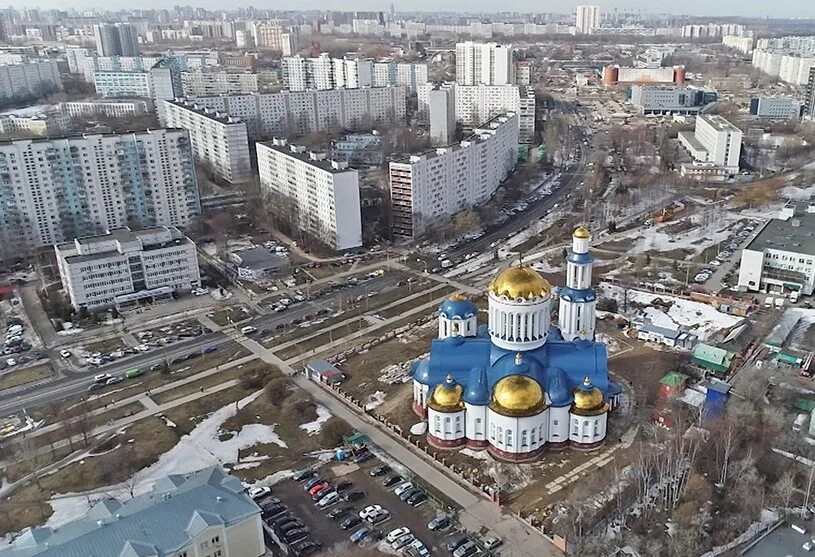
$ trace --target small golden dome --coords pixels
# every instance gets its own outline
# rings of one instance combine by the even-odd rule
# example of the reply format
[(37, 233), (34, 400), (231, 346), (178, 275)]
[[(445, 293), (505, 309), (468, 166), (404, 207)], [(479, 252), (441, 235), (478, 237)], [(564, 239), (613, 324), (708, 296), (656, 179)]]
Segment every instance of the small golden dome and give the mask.
[(463, 409), (462, 394), (463, 390), (462, 386), (456, 383), (451, 375), (448, 375), (445, 383), (436, 386), (428, 403), (429, 407), (440, 412), (455, 412)]
[(537, 381), (527, 376), (515, 374), (507, 376), (498, 381), (494, 387), (491, 408), (500, 414), (512, 416), (527, 416), (537, 414), (543, 409), (545, 402), (543, 390)]
[(572, 407), (572, 411), (579, 414), (592, 414), (604, 412), (606, 408), (603, 393), (599, 388), (592, 386), (590, 379), (586, 377), (581, 385), (573, 392), (574, 401)]
[(491, 292), (497, 296), (505, 296), (513, 300), (521, 298), (526, 299), (531, 299), (539, 297), (545, 297), (549, 295), (551, 291), (551, 286), (547, 280), (542, 277), (539, 273), (530, 267), (526, 266), (513, 266), (503, 270), (492, 280), (489, 287)]
[(458, 292), (457, 292), (453, 294), (448, 298), (448, 299), (452, 301), (464, 301), (468, 299), (462, 294)]
[(584, 227), (580, 226), (582, 227), (578, 227), (573, 233), (573, 236), (576, 238), (587, 239), (591, 237), (591, 235), (588, 229)]

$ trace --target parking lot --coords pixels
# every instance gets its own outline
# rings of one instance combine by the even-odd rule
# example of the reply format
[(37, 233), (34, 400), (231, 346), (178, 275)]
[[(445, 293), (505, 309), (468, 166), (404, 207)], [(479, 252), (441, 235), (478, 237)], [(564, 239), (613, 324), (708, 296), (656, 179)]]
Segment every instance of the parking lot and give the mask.
[[(390, 487), (383, 487), (383, 481), (398, 473), (392, 470), (372, 478), (370, 472), (382, 464), (379, 460), (373, 459), (360, 465), (349, 462), (333, 461), (315, 471), (334, 488), (344, 482), (351, 482), (350, 486), (342, 485), (344, 494), (356, 491), (364, 492), (364, 497), (351, 503), (341, 500), (322, 509), (315, 504), (305, 487), (308, 482), (289, 479), (275, 485), (271, 495), (279, 499), (291, 514), (300, 520), (309, 531), (308, 539), (319, 541), (323, 549), (313, 554), (321, 556), (345, 552), (354, 547), (351, 536), (361, 528), (366, 527), (382, 536), (383, 540), (364, 539), (359, 545), (377, 549), (383, 553), (395, 554), (400, 552), (392, 548), (386, 539), (389, 533), (401, 527), (407, 527), (412, 535), (426, 547), (430, 555), (451, 555), (446, 546), (449, 541), (460, 534), (452, 525), (437, 531), (431, 531), (427, 524), (433, 519), (444, 514), (430, 498), (417, 506), (412, 506), (401, 500), (393, 491), (401, 482), (396, 483)], [(348, 518), (354, 516), (369, 505), (379, 505), (389, 513), (389, 518), (374, 526), (364, 521), (344, 529), (341, 524)], [(418, 552), (408, 551), (406, 546), (400, 550), (403, 555), (422, 555)], [(341, 508), (349, 509), (338, 516), (329, 516), (331, 512)], [(268, 520), (266, 524), (273, 524), (275, 520)]]

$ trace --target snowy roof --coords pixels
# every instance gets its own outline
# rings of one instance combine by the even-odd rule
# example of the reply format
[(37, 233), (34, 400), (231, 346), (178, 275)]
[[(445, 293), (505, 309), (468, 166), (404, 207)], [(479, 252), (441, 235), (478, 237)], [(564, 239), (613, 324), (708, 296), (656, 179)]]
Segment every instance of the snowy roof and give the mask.
[[(162, 556), (175, 555), (178, 550), (188, 547), (192, 539), (206, 525), (234, 525), (261, 513), (260, 509), (245, 493), (241, 481), (216, 467), (210, 467), (185, 477), (182, 482), (158, 482), (151, 491), (117, 505), (108, 501), (99, 502), (85, 517), (57, 529), (43, 528), (29, 529), (0, 552), (1, 557), (77, 557), (131, 555), (135, 556), (148, 555)], [(115, 508), (115, 514), (108, 513)]]

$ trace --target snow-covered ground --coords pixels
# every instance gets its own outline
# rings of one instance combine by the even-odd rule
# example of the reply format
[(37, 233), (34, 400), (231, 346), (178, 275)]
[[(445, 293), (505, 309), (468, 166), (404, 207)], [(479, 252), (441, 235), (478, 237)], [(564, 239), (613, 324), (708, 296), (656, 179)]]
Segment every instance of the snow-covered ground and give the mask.
[[(657, 298), (666, 303), (671, 303), (670, 307), (666, 312), (659, 308), (651, 306), (644, 309), (646, 315), (654, 325), (663, 327), (672, 328), (679, 326), (685, 327), (695, 332), (703, 342), (717, 331), (732, 327), (740, 322), (743, 318), (722, 313), (707, 304), (664, 294), (628, 289), (627, 294), (627, 304), (634, 302), (645, 305), (649, 305)], [(604, 282), (599, 285), (598, 289), (601, 296), (616, 299), (621, 309), (624, 304), (624, 288)]]
[(324, 423), (333, 416), (324, 406), (317, 404), (316, 409), (317, 417), (314, 421), (299, 425), (299, 427), (311, 436), (315, 435), (320, 432)]

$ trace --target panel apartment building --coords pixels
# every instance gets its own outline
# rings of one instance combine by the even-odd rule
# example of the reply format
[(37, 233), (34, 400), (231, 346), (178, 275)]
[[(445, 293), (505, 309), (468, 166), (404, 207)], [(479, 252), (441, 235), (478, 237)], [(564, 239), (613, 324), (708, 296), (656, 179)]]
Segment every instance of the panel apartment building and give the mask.
[(357, 89), (344, 89), (294, 92), (288, 91), (247, 95), (231, 95), (194, 98), (196, 104), (241, 120), (246, 123), (249, 137), (255, 139), (272, 137), (289, 133), (304, 134), (334, 128), (354, 129), (371, 125), (380, 125), (404, 120), (406, 110), (404, 86)]
[(183, 292), (199, 287), (201, 283), (195, 244), (176, 227), (158, 227), (136, 231), (126, 228), (114, 230), (104, 235), (76, 239), (72, 242), (56, 245), (55, 250), (61, 281), (73, 307), (78, 309), (83, 307), (92, 310), (114, 306), (123, 309), (137, 305), (140, 300), (155, 300), (172, 298), (173, 292)]
[(411, 91), (415, 91), (417, 86), (427, 82), (427, 64), (416, 63), (376, 62), (369, 59), (341, 58), (332, 58), (325, 53), (315, 58), (305, 58), (298, 56), (283, 58), (281, 65), (284, 86), (290, 91), (323, 90), (345, 88), (379, 87), (404, 85)]
[(513, 56), (514, 49), (511, 44), (483, 43), (468, 41), (456, 44), (456, 83), (465, 86), (484, 84), (485, 85), (510, 85), (515, 83), (515, 68)]
[(25, 62), (17, 64), (10, 64), (0, 65), (0, 105), (19, 101), (39, 98), (62, 90), (63, 88), (56, 61), (49, 60), (47, 61)]
[(456, 213), (488, 200), (517, 164), (518, 134), (517, 116), (513, 113), (506, 113), (487, 122), (459, 144), (439, 148), (390, 163), (389, 176), (392, 208), (393, 232), (395, 236), (408, 239), (419, 237), (430, 223), (443, 221)]
[(193, 152), (197, 160), (203, 163), (216, 175), (231, 183), (241, 183), (252, 179), (252, 174), (246, 124), (242, 120), (202, 106), (191, 100), (163, 101), (164, 107), (162, 118), (163, 125), (173, 128), (181, 128), (189, 132)]
[(304, 146), (289, 145), (286, 140), (276, 138), (269, 142), (257, 144), (257, 154), (261, 188), (266, 191), (293, 200), (298, 212), (301, 229), (319, 239), (334, 250), (341, 251), (362, 246), (362, 233), (358, 171), (348, 168), (348, 162), (329, 160), (324, 153), (307, 152)]
[(258, 74), (243, 72), (229, 72), (218, 70), (208, 69), (202, 70), (181, 72), (180, 76), (182, 90), (185, 97), (209, 96), (227, 94), (244, 94), (259, 92)]
[[(0, 142), (0, 255), (13, 256), (38, 248), (71, 241), (75, 238), (96, 235), (137, 222), (143, 226), (187, 226), (200, 215), (200, 202), (189, 135), (185, 130), (162, 129), (123, 134), (89, 135), (56, 139), (37, 139)], [(9, 248), (11, 253), (2, 253), (3, 248)]]

